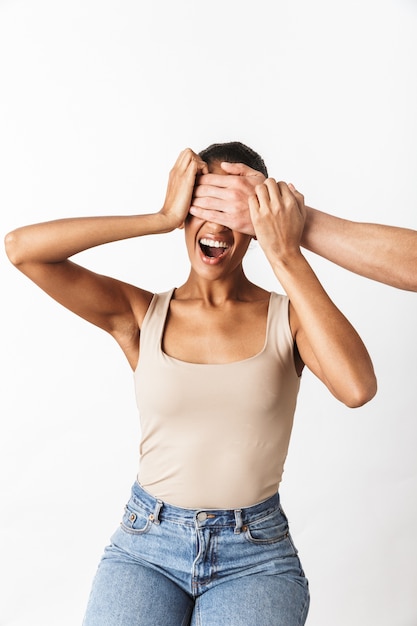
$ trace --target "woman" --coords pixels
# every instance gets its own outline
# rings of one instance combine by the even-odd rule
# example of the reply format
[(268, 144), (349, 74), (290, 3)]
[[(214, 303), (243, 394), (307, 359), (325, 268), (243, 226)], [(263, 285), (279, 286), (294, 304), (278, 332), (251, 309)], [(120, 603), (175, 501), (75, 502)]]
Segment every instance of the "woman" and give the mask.
[[(140, 468), (119, 529), (115, 532), (98, 568), (84, 622), (85, 626), (170, 625), (294, 626), (306, 623), (309, 601), (308, 586), (280, 504), (278, 490), (289, 442), (301, 372), (305, 364), (321, 379), (335, 397), (350, 407), (360, 406), (375, 396), (376, 382), (371, 360), (358, 334), (326, 294), (300, 250), (306, 212), (302, 195), (289, 185), (268, 178), (263, 161), (253, 150), (237, 142), (213, 145), (198, 155), (188, 148), (180, 154), (170, 174), (163, 209), (150, 215), (67, 219), (24, 227), (11, 233), (6, 240), (8, 255), (17, 267), (61, 304), (112, 334), (124, 352), (134, 373), (141, 424)], [(100, 244), (133, 237), (169, 232), (182, 226), (192, 269), (184, 285), (159, 295), (89, 271), (68, 260), (74, 254)], [(195, 182), (209, 175), (227, 176), (220, 164), (225, 161), (239, 162), (261, 173), (248, 203), (253, 231), (287, 295), (272, 294), (247, 280), (241, 265), (252, 235), (190, 215), (190, 207), (200, 194)]]

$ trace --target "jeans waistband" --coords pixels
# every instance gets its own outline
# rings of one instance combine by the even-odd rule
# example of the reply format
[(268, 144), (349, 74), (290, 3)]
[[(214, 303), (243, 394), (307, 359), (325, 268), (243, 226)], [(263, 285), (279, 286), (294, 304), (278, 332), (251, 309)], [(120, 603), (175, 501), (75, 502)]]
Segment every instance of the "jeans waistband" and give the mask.
[(136, 501), (136, 503), (146, 510), (150, 515), (153, 522), (158, 523), (164, 520), (169, 520), (186, 525), (193, 525), (197, 522), (199, 525), (232, 526), (239, 532), (244, 525), (266, 516), (280, 507), (280, 500), (278, 492), (266, 500), (248, 507), (244, 507), (235, 509), (192, 509), (176, 506), (165, 502), (155, 497), (148, 492), (135, 480), (132, 490), (132, 496)]

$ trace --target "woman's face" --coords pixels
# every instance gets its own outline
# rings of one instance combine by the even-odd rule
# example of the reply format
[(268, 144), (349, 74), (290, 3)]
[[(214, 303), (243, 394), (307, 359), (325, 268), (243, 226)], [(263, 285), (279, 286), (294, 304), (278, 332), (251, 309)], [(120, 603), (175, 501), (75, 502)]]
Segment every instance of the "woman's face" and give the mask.
[[(250, 242), (251, 237), (214, 222), (208, 222), (189, 214), (185, 223), (185, 236), (188, 253), (192, 267), (199, 275), (209, 279), (216, 279), (230, 275), (241, 264)], [(217, 162), (209, 166), (210, 173), (227, 175)]]

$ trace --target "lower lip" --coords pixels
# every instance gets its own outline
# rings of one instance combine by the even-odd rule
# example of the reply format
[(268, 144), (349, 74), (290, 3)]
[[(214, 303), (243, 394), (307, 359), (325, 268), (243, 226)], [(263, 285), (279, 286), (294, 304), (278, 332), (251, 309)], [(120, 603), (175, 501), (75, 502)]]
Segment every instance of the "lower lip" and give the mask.
[(209, 257), (205, 255), (204, 254), (201, 249), (199, 245), (200, 257), (202, 259), (203, 263), (210, 265), (216, 265), (220, 263), (224, 260), (227, 255), (230, 248), (227, 248), (223, 254), (221, 256), (217, 257)]

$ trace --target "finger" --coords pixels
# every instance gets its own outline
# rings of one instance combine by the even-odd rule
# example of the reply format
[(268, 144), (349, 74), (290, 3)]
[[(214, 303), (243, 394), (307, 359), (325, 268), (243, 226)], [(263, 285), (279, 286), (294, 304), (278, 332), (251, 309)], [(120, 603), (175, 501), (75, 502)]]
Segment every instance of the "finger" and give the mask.
[(264, 181), (266, 182), (261, 184), (255, 187), (256, 196), (257, 196), (259, 202), (260, 208), (264, 206), (269, 206), (270, 204), (270, 198), (269, 189), (267, 185), (268, 181)]
[(209, 185), (214, 187), (225, 188), (231, 186), (233, 183), (233, 179), (228, 176), (216, 174), (208, 173), (204, 173), (199, 175), (197, 181), (197, 185)]
[(300, 212), (304, 219), (306, 219), (306, 211), (304, 195), (300, 192), (295, 189), (294, 185), (290, 184), (289, 183), (289, 187), (294, 195)]
[(231, 221), (226, 213), (219, 211), (210, 209), (205, 209), (200, 207), (193, 204), (189, 209), (189, 213), (194, 216), (207, 222), (211, 222), (215, 223), (220, 224), (226, 227), (230, 227)]
[(294, 185), (291, 183), (289, 183), (288, 187), (291, 189), (292, 193), (296, 196), (297, 200), (302, 200), (300, 201), (304, 202), (304, 195), (296, 189)]
[(183, 162), (186, 157), (186, 150), (182, 150), (179, 154), (174, 164), (173, 169), (179, 169), (182, 165)]
[(207, 175), (209, 172), (208, 166), (206, 162), (204, 161), (197, 155), (197, 159), (198, 171), (202, 173), (203, 174)]
[(288, 196), (296, 197), (295, 198), (300, 209), (304, 204), (304, 196), (300, 192), (296, 190), (295, 186), (291, 183), (290, 182), (287, 186), (287, 192)]
[(207, 163), (202, 160), (199, 156), (192, 151), (191, 150), (189, 155), (190, 159), (190, 163), (197, 168), (197, 171), (202, 173), (204, 171), (207, 175), (208, 171), (208, 168)]
[(196, 167), (198, 172), (199, 171), (207, 175), (208, 171), (207, 163), (202, 160), (191, 148), (186, 148), (181, 152), (176, 161), (175, 166), (184, 171), (191, 165), (192, 167)]
[[(294, 185), (290, 184), (280, 183), (282, 195), (284, 206), (297, 208), (300, 215), (305, 219), (306, 212), (304, 202), (304, 197), (300, 193), (296, 191)], [(295, 200), (295, 205), (293, 204)]]
[(242, 163), (238, 163), (222, 162), (221, 167), (226, 173), (236, 175), (250, 175), (255, 174), (259, 176), (260, 172)]
[(177, 163), (180, 167), (184, 167), (185, 169), (189, 164), (192, 159), (193, 159), (194, 153), (190, 148), (185, 148), (180, 154), (178, 158)]
[(270, 200), (276, 199), (280, 199), (281, 195), (281, 193), (279, 185), (276, 181), (276, 180), (272, 178), (268, 178), (264, 183), (268, 191)]
[(195, 178), (195, 176), (197, 169), (196, 165), (193, 159), (193, 153), (191, 149), (187, 148), (180, 153), (171, 171), (174, 174), (181, 176), (186, 175), (190, 175)]
[(205, 197), (214, 198), (226, 200), (229, 196), (226, 189), (211, 185), (203, 185), (197, 184), (194, 188), (194, 198), (200, 198)]
[(257, 194), (252, 194), (254, 195), (249, 196), (248, 201), (249, 210), (252, 221), (256, 221), (256, 216), (258, 215), (260, 208), (260, 203), (259, 198)]
[[(248, 201), (249, 207), (256, 208), (254, 209), (259, 209), (259, 197), (257, 193), (253, 194), (254, 195), (249, 196)], [(257, 186), (260, 188), (262, 186), (261, 185)], [(259, 188), (259, 190), (260, 192), (261, 190)]]
[(227, 207), (231, 205), (226, 202), (226, 201), (220, 198), (213, 196), (206, 196), (208, 195), (199, 196), (193, 195), (192, 200), (193, 205), (202, 209), (206, 209), (210, 210), (221, 211)]
[(282, 181), (280, 181), (277, 183), (279, 190), (280, 194), (284, 199), (284, 197), (287, 198), (287, 197), (292, 195), (292, 192), (290, 191), (288, 186), (286, 182)]

